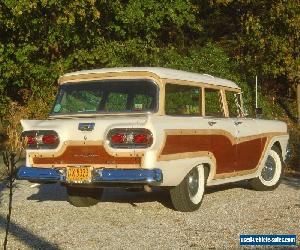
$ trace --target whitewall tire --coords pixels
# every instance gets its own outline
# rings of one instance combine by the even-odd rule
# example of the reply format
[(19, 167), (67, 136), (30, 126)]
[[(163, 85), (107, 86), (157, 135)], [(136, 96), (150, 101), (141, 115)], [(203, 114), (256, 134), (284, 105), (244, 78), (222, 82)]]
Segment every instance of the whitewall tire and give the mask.
[(206, 177), (205, 170), (202, 164), (193, 168), (178, 186), (174, 187), (170, 189), (170, 193), (172, 202), (175, 209), (182, 212), (191, 212), (196, 210), (200, 207), (204, 194), (206, 183)]
[(256, 190), (262, 191), (273, 190), (279, 185), (282, 178), (283, 172), (283, 163), (280, 149), (278, 147), (274, 146), (268, 151), (263, 167), (259, 173), (258, 177), (249, 181), (252, 187)]

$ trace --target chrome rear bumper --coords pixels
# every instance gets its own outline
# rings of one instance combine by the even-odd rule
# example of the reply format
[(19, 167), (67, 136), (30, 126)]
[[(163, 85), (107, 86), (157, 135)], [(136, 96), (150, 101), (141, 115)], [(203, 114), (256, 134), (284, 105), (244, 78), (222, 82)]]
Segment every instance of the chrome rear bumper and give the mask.
[[(153, 184), (162, 182), (162, 171), (159, 169), (93, 169), (92, 174), (91, 183), (130, 183)], [(60, 171), (56, 169), (49, 168), (45, 168), (29, 167), (24, 166), (19, 169), (17, 175), (17, 179), (21, 180), (25, 180), (41, 182), (45, 181), (46, 182), (50, 181), (57, 182), (66, 182), (66, 175), (65, 171)]]

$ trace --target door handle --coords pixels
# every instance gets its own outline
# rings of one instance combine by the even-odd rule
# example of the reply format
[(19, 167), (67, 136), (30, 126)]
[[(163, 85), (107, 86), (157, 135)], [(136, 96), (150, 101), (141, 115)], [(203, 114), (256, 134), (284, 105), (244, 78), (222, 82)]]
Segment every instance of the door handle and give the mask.
[(240, 121), (236, 121), (234, 122), (235, 126), (237, 126), (243, 123)]
[(216, 124), (218, 122), (214, 121), (210, 121), (208, 122), (209, 126), (212, 126)]

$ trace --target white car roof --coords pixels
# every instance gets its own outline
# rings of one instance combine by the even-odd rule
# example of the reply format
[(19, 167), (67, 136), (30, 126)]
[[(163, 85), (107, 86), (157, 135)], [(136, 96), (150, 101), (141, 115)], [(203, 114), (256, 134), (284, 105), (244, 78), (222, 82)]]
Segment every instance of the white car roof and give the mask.
[(216, 77), (206, 74), (193, 73), (185, 71), (166, 68), (158, 67), (117, 67), (113, 68), (105, 68), (89, 70), (85, 70), (68, 73), (61, 77), (67, 77), (83, 75), (89, 74), (108, 73), (134, 72), (149, 72), (155, 74), (161, 78), (166, 79), (183, 80), (196, 82), (209, 84), (239, 89), (241, 88), (238, 85), (232, 81)]

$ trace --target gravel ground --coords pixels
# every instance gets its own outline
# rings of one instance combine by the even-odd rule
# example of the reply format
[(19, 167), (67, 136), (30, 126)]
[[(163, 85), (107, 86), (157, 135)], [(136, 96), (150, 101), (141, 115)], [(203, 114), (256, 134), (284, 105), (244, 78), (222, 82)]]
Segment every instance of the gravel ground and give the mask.
[[(166, 192), (160, 190), (151, 193), (139, 192), (127, 192), (121, 189), (106, 189), (101, 203), (89, 208), (77, 208), (68, 204), (65, 188), (55, 184), (42, 185), (31, 187), (32, 183), (24, 181), (18, 181), (15, 188), (11, 231), (8, 247), (10, 249), (186, 249), (190, 248), (199, 249), (239, 249), (239, 234), (296, 234), (299, 245), (300, 231), (300, 179), (286, 178), (282, 184), (274, 191), (266, 192), (259, 192), (250, 190), (246, 182), (231, 184), (208, 188), (201, 207), (197, 212), (189, 213), (181, 213), (172, 210), (169, 197)], [(4, 238), (4, 226), (7, 207), (7, 191), (2, 183), (0, 187), (1, 202), (0, 209), (0, 240), (1, 246)]]

